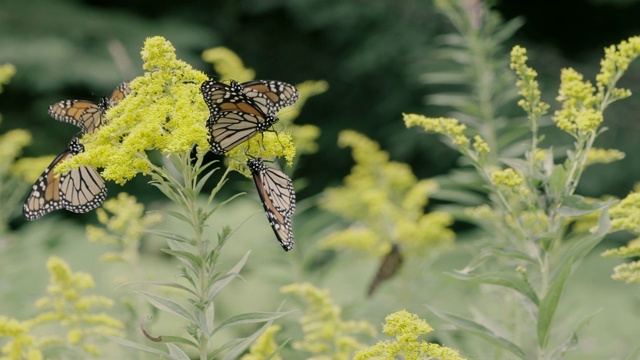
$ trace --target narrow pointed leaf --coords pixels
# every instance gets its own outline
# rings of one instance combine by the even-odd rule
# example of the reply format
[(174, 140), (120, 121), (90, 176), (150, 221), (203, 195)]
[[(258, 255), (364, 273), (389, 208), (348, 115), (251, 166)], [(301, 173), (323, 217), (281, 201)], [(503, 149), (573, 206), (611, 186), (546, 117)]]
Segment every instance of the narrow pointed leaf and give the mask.
[(231, 317), (227, 319), (215, 329), (212, 335), (218, 331), (233, 326), (265, 322), (266, 321), (272, 321), (287, 315), (294, 311), (290, 311), (288, 312), (280, 312), (276, 313), (272, 312), (253, 312), (236, 315)]
[(163, 252), (181, 259), (185, 260), (195, 268), (199, 268), (201, 265), (200, 259), (198, 259), (198, 257), (192, 253), (187, 251), (177, 250), (165, 249), (161, 249)]
[[(572, 266), (586, 257), (596, 245), (600, 243), (604, 237), (609, 231), (611, 227), (608, 209), (604, 209), (600, 214), (598, 221), (598, 227), (596, 231), (579, 237), (574, 239), (570, 247), (562, 256), (558, 262), (558, 264), (564, 264), (564, 266)], [(557, 272), (563, 271), (564, 270), (560, 267)], [(557, 274), (553, 274), (553, 276), (557, 276)]]
[(180, 305), (172, 301), (167, 299), (150, 293), (140, 291), (136, 292), (144, 296), (150, 304), (151, 304), (155, 307), (178, 316), (192, 323), (195, 323), (195, 320), (191, 314), (185, 309)]
[(583, 318), (574, 329), (572, 333), (565, 341), (560, 344), (550, 358), (555, 359), (560, 359), (564, 357), (564, 353), (571, 350), (575, 349), (578, 343), (578, 332), (585, 328), (596, 315), (601, 312), (601, 308)]
[(498, 272), (478, 274), (465, 274), (453, 272), (447, 272), (446, 274), (455, 278), (475, 283), (479, 283), (495, 285), (510, 288), (523, 295), (537, 305), (539, 302), (539, 298), (530, 284), (518, 276), (508, 273), (502, 273)]
[(141, 344), (125, 339), (116, 337), (109, 335), (104, 334), (103, 336), (105, 336), (113, 341), (122, 345), (126, 347), (138, 350), (157, 355), (161, 356), (165, 358), (170, 359), (171, 358), (170, 354), (160, 350)]
[[(185, 242), (189, 243), (192, 239), (180, 235), (172, 232), (160, 230), (155, 230), (151, 229), (149, 230), (145, 230), (145, 234), (146, 233), (157, 235), (167, 239), (181, 242)], [(153, 213), (155, 211), (149, 211), (149, 213)]]
[(166, 344), (169, 350), (172, 360), (190, 360), (190, 358), (184, 351), (174, 344), (170, 343)]
[(205, 184), (211, 176), (215, 173), (215, 168), (214, 171), (209, 172), (201, 178), (198, 181), (195, 187), (195, 191), (196, 193), (200, 193)]
[(557, 309), (558, 303), (565, 286), (566, 281), (571, 272), (571, 265), (563, 266), (563, 271), (553, 280), (540, 304), (538, 315), (537, 328), (538, 344), (540, 348), (545, 348), (547, 343), (553, 317)]
[(477, 336), (478, 336), (491, 343), (512, 353), (521, 359), (525, 359), (525, 355), (522, 349), (510, 341), (499, 336), (484, 326), (470, 319), (447, 313), (427, 305), (427, 308), (437, 316), (455, 325), (459, 328)]
[(187, 345), (193, 347), (194, 349), (198, 349), (198, 345), (194, 342), (191, 340), (178, 336), (164, 336), (163, 334), (162, 338), (162, 342), (167, 343), (178, 343)]
[[(231, 282), (236, 276), (225, 276), (218, 280), (211, 286), (209, 294), (209, 299), (213, 299), (219, 292), (223, 288)], [(239, 262), (226, 273), (226, 275), (238, 275), (240, 271), (243, 267), (247, 261), (250, 253), (250, 251), (248, 251)]]
[(185, 222), (190, 224), (192, 222), (186, 216), (178, 212), (175, 211), (165, 210), (160, 211), (162, 212), (173, 217), (177, 219)]
[(222, 360), (232, 360), (236, 359), (256, 340), (272, 323), (272, 321), (269, 321), (259, 329), (251, 335), (244, 339), (233, 348), (224, 356)]
[(124, 283), (118, 286), (118, 287), (122, 287), (132, 285), (153, 285), (157, 286), (168, 287), (183, 290), (190, 293), (194, 295), (198, 295), (191, 289), (190, 289), (183, 285), (173, 282), (151, 281), (137, 281), (135, 282), (130, 282)]
[(576, 217), (589, 214), (609, 207), (613, 204), (617, 202), (617, 200), (600, 201), (592, 201), (590, 202), (586, 201), (584, 197), (577, 195), (573, 195), (566, 198), (563, 202), (561, 207), (556, 210), (558, 215), (564, 217)]

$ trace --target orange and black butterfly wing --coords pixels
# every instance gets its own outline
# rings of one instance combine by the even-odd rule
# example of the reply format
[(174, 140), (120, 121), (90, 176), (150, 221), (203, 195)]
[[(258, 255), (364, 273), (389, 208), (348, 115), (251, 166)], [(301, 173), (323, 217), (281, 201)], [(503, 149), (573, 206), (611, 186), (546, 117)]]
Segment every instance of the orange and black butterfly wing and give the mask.
[[(294, 239), (291, 222), (291, 218), (295, 209), (295, 196), (291, 181), (286, 175), (278, 170), (267, 168), (262, 161), (258, 159), (249, 160), (247, 164), (251, 172), (268, 220), (278, 240), (285, 251), (290, 251), (294, 245)], [(284, 179), (285, 189), (278, 189), (280, 182), (280, 178)], [(275, 174), (277, 174), (278, 179), (270, 179)]]
[(218, 154), (223, 154), (249, 139), (263, 128), (264, 119), (249, 113), (234, 111), (226, 111), (218, 113), (207, 121), (207, 127), (210, 135), (209, 142), (212, 152)]
[(103, 116), (103, 110), (101, 106), (92, 102), (84, 100), (64, 100), (51, 105), (48, 110), (49, 115), (59, 121), (70, 123), (80, 128), (83, 133), (91, 133), (101, 126), (105, 120)]
[(23, 205), (23, 214), (26, 220), (32, 221), (38, 219), (50, 212), (64, 208), (64, 202), (59, 191), (60, 187), (60, 178), (55, 177), (53, 170), (58, 163), (73, 156), (71, 150), (67, 149), (55, 158), (52, 162), (43, 172), (32, 187)]
[(294, 105), (299, 97), (299, 93), (296, 88), (292, 85), (284, 82), (272, 80), (253, 80), (241, 84), (244, 92), (247, 96), (253, 99), (257, 102), (261, 102), (260, 98), (264, 97), (270, 101), (272, 107), (272, 111), (276, 113), (281, 109), (285, 107)]
[(105, 112), (107, 108), (116, 106), (118, 103), (131, 93), (131, 90), (128, 82), (123, 82), (117, 86), (112, 93), (108, 99), (108, 106), (109, 107), (105, 108)]
[(23, 205), (23, 216), (30, 221), (35, 220), (55, 210), (64, 209), (78, 213), (84, 213), (92, 210), (101, 205), (106, 198), (107, 191), (106, 184), (95, 168), (87, 166), (82, 166), (58, 177), (55, 176), (53, 169), (62, 161), (68, 159), (84, 150), (77, 137), (73, 137), (66, 150), (57, 157), (53, 161), (44, 171), (33, 186)]

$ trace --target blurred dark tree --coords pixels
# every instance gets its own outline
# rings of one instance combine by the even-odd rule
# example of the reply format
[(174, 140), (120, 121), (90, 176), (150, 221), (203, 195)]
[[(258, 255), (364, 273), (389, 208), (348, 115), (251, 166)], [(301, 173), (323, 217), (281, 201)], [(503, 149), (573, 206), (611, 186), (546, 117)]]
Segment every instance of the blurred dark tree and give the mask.
[[(436, 93), (441, 89), (424, 85), (419, 77), (435, 60), (432, 55), (439, 36), (452, 30), (430, 1), (416, 0), (395, 1), (335, 0), (246, 0), (162, 2), (147, 0), (58, 0), (0, 0), (0, 63), (9, 62), (15, 64), (19, 72), (0, 99), (0, 106), (5, 118), (0, 131), (24, 126), (33, 132), (36, 143), (28, 149), (27, 156), (60, 152), (76, 130), (71, 125), (55, 122), (45, 113), (48, 105), (58, 100), (79, 98), (94, 99), (107, 94), (120, 82), (141, 73), (138, 53), (145, 37), (162, 34), (175, 45), (179, 57), (213, 76), (212, 67), (201, 60), (200, 53), (207, 48), (225, 46), (238, 53), (248, 66), (256, 70), (259, 78), (278, 79), (294, 83), (306, 80), (324, 79), (330, 83), (329, 92), (309, 100), (297, 122), (317, 124), (321, 129), (320, 152), (301, 160), (296, 176), (310, 179), (308, 187), (299, 193), (301, 198), (317, 193), (327, 186), (338, 182), (348, 172), (351, 162), (348, 151), (336, 147), (337, 132), (347, 128), (357, 130), (378, 141), (397, 160), (411, 163), (418, 177), (426, 177), (445, 173), (456, 164), (456, 154), (438, 141), (425, 141), (424, 135), (403, 128), (401, 112), (415, 112), (437, 116), (446, 114), (447, 109), (425, 106), (425, 95)], [(639, 1), (584, 0), (567, 3), (546, 1), (529, 2), (501, 1), (496, 8), (507, 18), (524, 16), (526, 24), (511, 42), (530, 47), (532, 65), (540, 71), (543, 89), (553, 105), (560, 67), (573, 66), (590, 78), (597, 72), (603, 47), (640, 32), (634, 15), (640, 10)], [(613, 146), (632, 155), (635, 125), (631, 122), (640, 107), (640, 102), (634, 97), (612, 107), (610, 131), (599, 146)], [(601, 174), (583, 185), (586, 192), (625, 192), (640, 175), (639, 166), (632, 166), (628, 158), (616, 165), (616, 174)], [(138, 179), (127, 185), (127, 190), (148, 201), (153, 197), (143, 185), (147, 179)], [(632, 77), (640, 71), (630, 71), (625, 84), (638, 92)]]

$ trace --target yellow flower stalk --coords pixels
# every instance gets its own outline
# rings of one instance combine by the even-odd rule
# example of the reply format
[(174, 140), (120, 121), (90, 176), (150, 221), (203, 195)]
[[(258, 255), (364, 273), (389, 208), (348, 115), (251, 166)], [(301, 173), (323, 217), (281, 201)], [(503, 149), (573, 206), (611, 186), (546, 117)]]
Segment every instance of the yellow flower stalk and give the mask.
[(344, 186), (327, 189), (319, 205), (355, 223), (350, 228), (331, 234), (320, 242), (320, 246), (326, 248), (343, 249), (347, 248), (378, 257), (385, 255), (394, 243), (399, 245), (402, 252), (411, 255), (423, 254), (436, 245), (451, 243), (454, 237), (453, 232), (447, 228), (452, 222), (451, 215), (437, 212), (425, 214), (423, 209), (427, 204), (429, 195), (437, 190), (437, 184), (432, 181), (416, 179), (408, 165), (390, 161), (388, 153), (381, 151), (377, 143), (354, 131), (342, 131), (339, 136), (339, 145), (351, 147), (355, 164), (351, 172), (344, 180)]
[(341, 308), (332, 302), (328, 290), (319, 289), (308, 283), (288, 285), (280, 289), (283, 294), (294, 294), (304, 299), (308, 305), (300, 321), (304, 334), (304, 339), (293, 343), (293, 348), (310, 352), (315, 355), (306, 359), (322, 360), (326, 359), (341, 360), (351, 359), (353, 354), (356, 350), (363, 349), (365, 345), (360, 343), (355, 336), (361, 334), (375, 337), (375, 331), (372, 325), (364, 321), (344, 321), (341, 317)]
[(239, 82), (243, 82), (255, 79), (255, 70), (245, 67), (241, 58), (233, 51), (225, 47), (217, 47), (211, 49), (205, 50), (202, 55), (202, 59), (207, 62), (213, 64), (215, 70), (220, 76), (220, 80), (234, 80)]
[(418, 340), (420, 336), (433, 332), (433, 328), (425, 321), (421, 319), (416, 315), (403, 310), (389, 315), (385, 318), (386, 323), (383, 328), (383, 332), (396, 338), (393, 340), (382, 341), (368, 349), (359, 351), (355, 355), (354, 360), (383, 359), (395, 359), (399, 357), (408, 360), (434, 359), (447, 360), (464, 360), (457, 351), (437, 344)]
[(140, 242), (144, 231), (161, 221), (161, 216), (158, 214), (144, 214), (144, 205), (137, 202), (135, 197), (122, 192), (116, 198), (107, 200), (97, 211), (98, 221), (104, 226), (100, 227), (89, 225), (87, 227), (87, 237), (91, 241), (109, 244), (116, 244), (121, 248), (121, 252), (110, 252), (106, 253), (101, 256), (101, 261), (117, 261), (136, 262), (138, 255)]
[[(36, 305), (41, 311), (34, 318), (23, 321), (0, 316), (0, 338), (5, 337), (11, 338), (1, 350), (3, 355), (0, 359), (14, 360), (31, 359), (42, 359), (44, 349), (53, 346), (64, 346), (79, 352), (96, 356), (101, 355), (95, 341), (105, 335), (115, 335), (120, 333), (124, 326), (120, 321), (104, 313), (95, 312), (97, 308), (108, 308), (114, 305), (112, 300), (102, 296), (84, 294), (87, 290), (94, 287), (94, 282), (89, 274), (78, 272), (72, 272), (68, 264), (58, 257), (51, 257), (46, 264), (50, 274), (50, 281), (47, 288), (48, 296), (44, 297), (37, 301)], [(66, 330), (66, 334), (59, 332), (55, 335), (44, 337), (36, 337), (34, 328), (54, 323)]]
[[(277, 350), (278, 346), (274, 338), (276, 334), (280, 331), (281, 327), (277, 325), (273, 325), (268, 327), (260, 337), (251, 345), (249, 350), (249, 354), (244, 355), (240, 360), (262, 360), (267, 359), (267, 357), (271, 355)], [(282, 360), (282, 357), (278, 355), (273, 355), (268, 359), (275, 360)]]
[(206, 75), (176, 57), (174, 47), (164, 38), (158, 36), (147, 39), (141, 52), (146, 72), (130, 82), (132, 93), (106, 113), (106, 117), (111, 120), (96, 132), (83, 137), (85, 152), (77, 155), (60, 166), (64, 169), (85, 165), (104, 168), (102, 174), (104, 178), (122, 184), (139, 173), (146, 174), (150, 172), (152, 165), (145, 152), (156, 149), (165, 154), (189, 152), (195, 146), (199, 152), (209, 151), (205, 123), (209, 113), (200, 93), (200, 84), (207, 79)]

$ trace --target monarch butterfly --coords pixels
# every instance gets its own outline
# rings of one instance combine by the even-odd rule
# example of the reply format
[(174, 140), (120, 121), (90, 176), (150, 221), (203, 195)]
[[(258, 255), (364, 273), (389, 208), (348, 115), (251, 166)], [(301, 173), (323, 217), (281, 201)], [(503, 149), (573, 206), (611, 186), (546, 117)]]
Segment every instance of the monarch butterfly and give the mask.
[(210, 116), (207, 122), (210, 137), (209, 142), (213, 153), (223, 154), (245, 141), (257, 133), (266, 131), (279, 120), (275, 115), (281, 108), (292, 105), (298, 100), (298, 91), (291, 85), (283, 82), (275, 81), (256, 80), (240, 84), (232, 80), (230, 85), (215, 81), (207, 81), (202, 84), (201, 91), (210, 112)]
[(107, 109), (118, 104), (123, 99), (131, 92), (128, 82), (123, 82), (117, 87), (108, 98), (102, 97), (97, 104), (86, 100), (66, 100), (58, 102), (50, 106), (48, 110), (49, 115), (59, 121), (70, 123), (79, 127), (83, 133), (92, 133), (107, 121), (104, 115)]
[(278, 240), (285, 251), (290, 251), (294, 245), (294, 240), (291, 223), (291, 218), (295, 210), (295, 193), (293, 188), (291, 179), (286, 175), (282, 171), (268, 167), (259, 159), (251, 159), (246, 163), (251, 172), (268, 220)]
[(371, 283), (368, 290), (368, 296), (371, 296), (380, 283), (392, 277), (399, 270), (402, 265), (403, 261), (403, 257), (399, 246), (394, 243), (390, 251), (385, 256), (382, 260), (374, 278)]
[(34, 184), (23, 205), (23, 215), (27, 220), (32, 221), (38, 219), (51, 211), (62, 209), (77, 213), (85, 213), (92, 210), (101, 205), (106, 198), (107, 190), (105, 182), (95, 168), (87, 166), (82, 166), (56, 178), (53, 171), (56, 165), (62, 161), (84, 151), (83, 145), (79, 143), (78, 137), (73, 137), (66, 150), (56, 157)]

